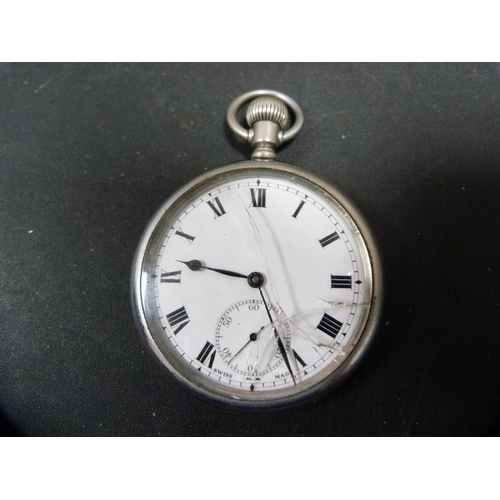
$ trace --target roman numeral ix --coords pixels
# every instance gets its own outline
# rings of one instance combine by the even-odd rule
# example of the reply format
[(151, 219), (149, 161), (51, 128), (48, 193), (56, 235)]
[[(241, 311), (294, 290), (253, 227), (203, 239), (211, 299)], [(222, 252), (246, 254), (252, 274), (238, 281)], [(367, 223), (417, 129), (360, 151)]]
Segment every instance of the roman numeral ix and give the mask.
[(180, 283), (181, 281), (181, 270), (176, 271), (168, 272), (162, 270), (160, 279), (162, 284), (163, 283)]
[(177, 328), (173, 331), (176, 336), (190, 321), (185, 309), (183, 305), (182, 307), (170, 313), (166, 316), (167, 320), (171, 327), (177, 326)]

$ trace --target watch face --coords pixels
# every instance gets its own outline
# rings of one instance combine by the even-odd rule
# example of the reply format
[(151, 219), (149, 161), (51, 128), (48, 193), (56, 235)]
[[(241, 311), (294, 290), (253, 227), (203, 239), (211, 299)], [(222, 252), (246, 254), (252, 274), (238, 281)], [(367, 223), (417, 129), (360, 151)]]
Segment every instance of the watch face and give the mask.
[(334, 188), (301, 169), (278, 163), (245, 162), (214, 171), (193, 182), (169, 200), (153, 218), (139, 245), (133, 271), (133, 296), (136, 319), (143, 336), (156, 358), (177, 379), (205, 398), (237, 407), (261, 409), (285, 407), (318, 397), (341, 381), (354, 366), (372, 337), (379, 310), (378, 259), (369, 231), (353, 206)]

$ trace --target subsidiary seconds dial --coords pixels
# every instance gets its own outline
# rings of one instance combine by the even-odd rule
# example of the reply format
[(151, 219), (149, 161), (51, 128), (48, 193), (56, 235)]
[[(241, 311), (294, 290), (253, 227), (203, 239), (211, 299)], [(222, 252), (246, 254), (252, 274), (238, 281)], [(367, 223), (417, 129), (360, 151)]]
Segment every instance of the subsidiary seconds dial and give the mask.
[[(275, 370), (284, 360), (275, 339), (274, 329), (276, 329), (282, 340), (285, 350), (290, 344), (290, 336), (289, 327), (285, 317), (280, 316), (280, 312), (275, 306), (268, 306), (276, 320), (270, 323), (266, 313), (265, 306), (262, 300), (251, 299), (235, 302), (221, 317), (216, 328), (216, 343), (218, 351), (222, 359), (233, 371), (246, 376), (246, 380), (260, 381), (262, 376)], [(285, 372), (285, 376), (290, 374)]]

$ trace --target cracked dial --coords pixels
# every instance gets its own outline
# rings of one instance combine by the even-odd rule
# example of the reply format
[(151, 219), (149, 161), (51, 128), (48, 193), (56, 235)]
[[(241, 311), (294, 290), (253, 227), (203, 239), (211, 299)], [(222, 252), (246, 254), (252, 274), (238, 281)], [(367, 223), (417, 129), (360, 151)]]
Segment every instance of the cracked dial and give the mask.
[(282, 407), (316, 397), (340, 381), (352, 367), (372, 335), (375, 310), (371, 238), (362, 220), (350, 203), (334, 188), (295, 167), (270, 162), (264, 167), (248, 162), (217, 170), (195, 181), (167, 202), (150, 224), (138, 251), (134, 273), (138, 284), (134, 295), (137, 306), (136, 316), (149, 347), (174, 377), (205, 397), (239, 407)]

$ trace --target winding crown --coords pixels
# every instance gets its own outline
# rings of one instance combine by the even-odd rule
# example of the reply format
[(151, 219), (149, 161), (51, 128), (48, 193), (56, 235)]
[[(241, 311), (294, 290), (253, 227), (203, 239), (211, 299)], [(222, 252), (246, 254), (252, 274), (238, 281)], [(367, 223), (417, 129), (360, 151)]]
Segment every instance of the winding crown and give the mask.
[(246, 113), (246, 118), (247, 122), (250, 127), (256, 122), (261, 121), (270, 121), (276, 123), (283, 129), (287, 125), (289, 114), (286, 105), (278, 98), (267, 96), (263, 96), (255, 99), (248, 106)]

